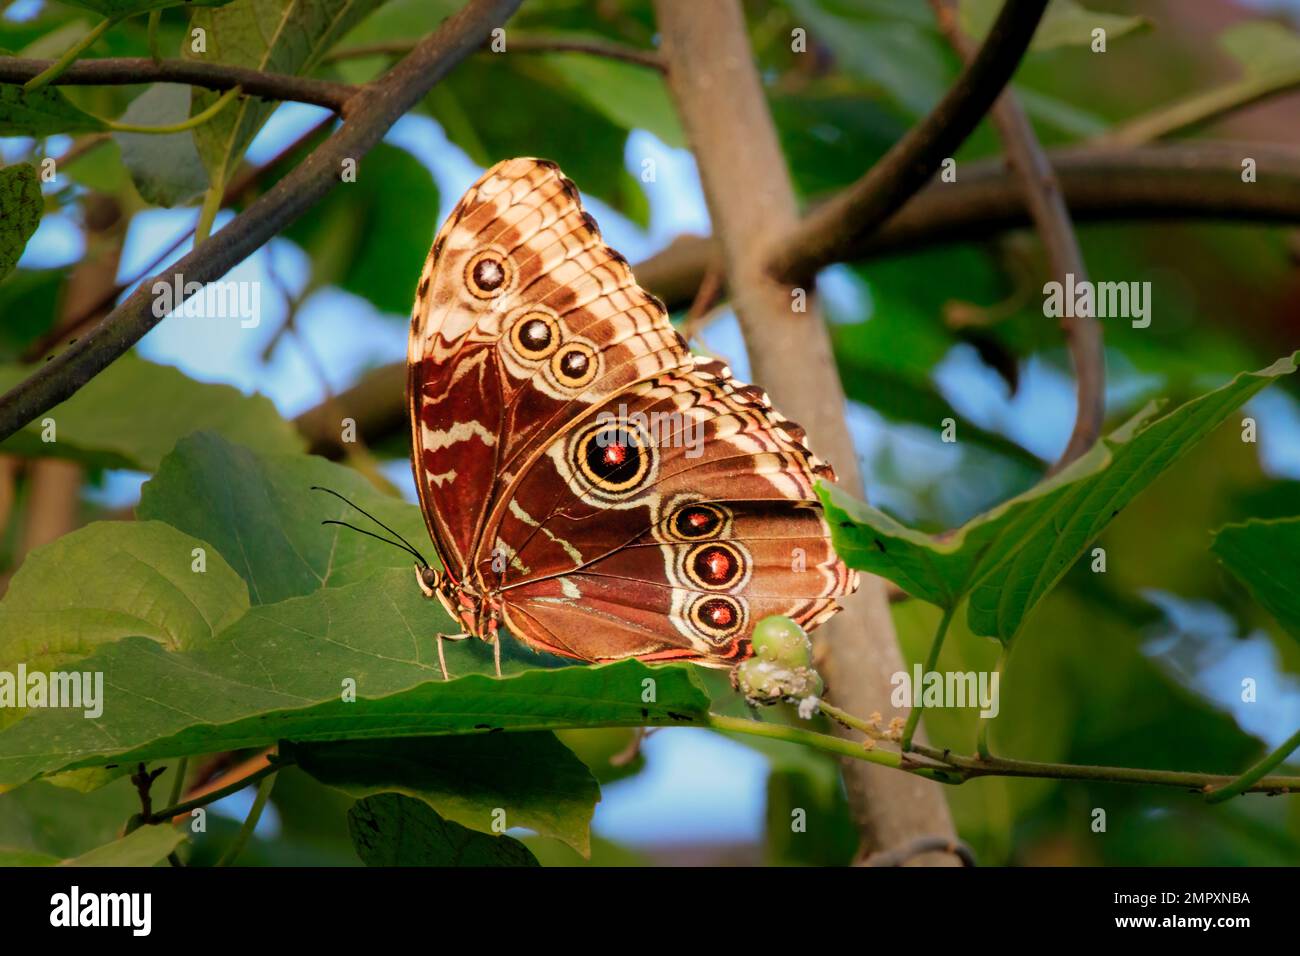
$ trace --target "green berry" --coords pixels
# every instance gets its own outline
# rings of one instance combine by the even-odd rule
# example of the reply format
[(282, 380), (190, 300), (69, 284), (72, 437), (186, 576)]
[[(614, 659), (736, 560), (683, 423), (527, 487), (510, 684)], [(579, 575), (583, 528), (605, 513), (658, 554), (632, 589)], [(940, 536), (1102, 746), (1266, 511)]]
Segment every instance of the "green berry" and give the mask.
[(751, 640), (754, 653), (757, 658), (773, 662), (787, 668), (808, 667), (811, 663), (812, 651), (810, 642), (803, 628), (789, 616), (773, 615), (760, 620), (755, 627)]

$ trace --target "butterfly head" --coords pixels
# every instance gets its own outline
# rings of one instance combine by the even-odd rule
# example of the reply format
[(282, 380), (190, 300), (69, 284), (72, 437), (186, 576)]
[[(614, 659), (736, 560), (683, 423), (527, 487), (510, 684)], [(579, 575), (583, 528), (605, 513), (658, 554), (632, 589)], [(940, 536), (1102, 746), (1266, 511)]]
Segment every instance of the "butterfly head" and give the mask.
[(426, 597), (432, 598), (442, 590), (445, 583), (445, 575), (438, 569), (428, 565), (422, 566), (416, 565), (417, 580), (421, 589)]

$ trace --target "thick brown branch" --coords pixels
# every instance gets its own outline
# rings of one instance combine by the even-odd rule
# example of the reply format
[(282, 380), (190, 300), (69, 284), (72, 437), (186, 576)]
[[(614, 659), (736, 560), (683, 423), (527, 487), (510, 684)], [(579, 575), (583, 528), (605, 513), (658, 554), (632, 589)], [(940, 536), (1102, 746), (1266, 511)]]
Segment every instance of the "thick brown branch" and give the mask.
[[(501, 25), (514, 11), (522, 0), (472, 0), (376, 83), (360, 89), (346, 111), (354, 117), (231, 222), (169, 269), (168, 274), (181, 274), (186, 284), (213, 282), (304, 213), (337, 183), (345, 159), (357, 160), (381, 140), (387, 130), (459, 62), (477, 48), (493, 28)], [(87, 335), (0, 398), (0, 441), (67, 398), (126, 351), (162, 319), (154, 313), (153, 281), (147, 280)]]
[(775, 276), (791, 283), (805, 282), (821, 268), (838, 260), (834, 251), (843, 245), (864, 240), (912, 197), (972, 133), (1013, 75), (1030, 42), (1048, 0), (1007, 0), (977, 55), (936, 107), (898, 142), (860, 180), (835, 199), (808, 215), (790, 234), (780, 237), (767, 257), (768, 270)]
[[(127, 85), (160, 82), (190, 84), (218, 92), (240, 86), (247, 95), (282, 101), (295, 101), (325, 107), (339, 113), (357, 90), (350, 85), (321, 79), (265, 72), (250, 68), (182, 59), (166, 59), (156, 62), (148, 57), (88, 59), (75, 61), (53, 81), (54, 85)], [(0, 61), (0, 83), (22, 83), (40, 74), (52, 64), (51, 60), (2, 57)]]
[[(745, 337), (756, 382), (770, 391), (778, 408), (806, 427), (811, 446), (837, 465), (842, 483), (854, 492), (861, 490), (854, 447), (844, 416), (844, 400), (827, 332), (815, 298), (774, 279), (765, 269), (765, 250), (798, 222), (795, 199), (751, 50), (739, 0), (657, 0), (655, 6), (672, 95), (697, 161), (735, 307)], [(876, 710), (889, 700), (889, 675), (903, 667), (880, 578), (868, 578), (841, 615), (816, 633), (817, 655), (829, 684), (849, 709)], [(858, 761), (843, 768), (854, 812), (868, 850), (891, 847), (925, 834), (952, 835), (952, 823), (943, 797), (935, 783)]]
[[(1050, 276), (1063, 284), (1069, 274), (1079, 283), (1088, 280), (1087, 269), (1060, 186), (1038, 140), (1031, 122), (1013, 91), (1008, 87), (996, 101), (991, 115), (1005, 151), (1007, 161), (1023, 190), (1029, 212), (1046, 251)], [(1080, 456), (1099, 438), (1104, 418), (1105, 362), (1100, 324), (1093, 316), (1072, 316), (1061, 319), (1076, 376), (1076, 415), (1073, 430), (1054, 472)], [(972, 63), (978, 52), (960, 26), (956, 0), (930, 0), (941, 30), (962, 60)]]

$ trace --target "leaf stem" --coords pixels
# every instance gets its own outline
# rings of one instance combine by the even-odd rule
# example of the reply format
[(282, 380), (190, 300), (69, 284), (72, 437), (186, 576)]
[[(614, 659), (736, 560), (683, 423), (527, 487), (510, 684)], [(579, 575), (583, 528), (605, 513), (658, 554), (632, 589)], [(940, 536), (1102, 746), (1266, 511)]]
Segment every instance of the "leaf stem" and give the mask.
[(244, 848), (254, 831), (269, 797), (275, 781), (273, 777), (268, 774), (260, 783), (252, 806), (235, 840), (215, 866), (223, 867), (232, 865)]
[(149, 53), (155, 63), (160, 63), (162, 59), (158, 43), (158, 31), (161, 19), (162, 9), (158, 8), (151, 11), (149, 15), (147, 27), (147, 38)]
[(224, 193), (224, 183), (212, 182), (206, 190), (194, 234), (194, 247), (196, 248), (208, 239), (217, 214), (223, 201)]
[[(988, 741), (989, 734), (993, 718), (987, 718), (980, 716), (976, 742), (976, 750), (981, 759), (986, 760), (992, 759)], [(1010, 652), (1010, 643), (1002, 643), (994, 673), (999, 676), (999, 689), (1001, 684), (1001, 680)]]
[(124, 123), (108, 120), (103, 121), (109, 129), (115, 132), (164, 135), (182, 132), (198, 127), (211, 120), (242, 92), (240, 87), (233, 87), (224, 93), (206, 109), (178, 123), (160, 126), (152, 126)]
[[(939, 655), (948, 629), (956, 607), (955, 603), (945, 609), (926, 657), (923, 676), (936, 670)], [(912, 749), (912, 741), (924, 708), (922, 703), (916, 703), (910, 710), (903, 731), (900, 748), (905, 752)]]
[[(1232, 778), (1224, 775), (1105, 766), (1078, 765), (1017, 760), (993, 756), (987, 758), (959, 755), (923, 744), (916, 744), (914, 752), (951, 768), (965, 780), (985, 776), (1037, 778), (1154, 785), (1206, 792), (1221, 784), (1231, 782)], [(1300, 776), (1260, 776), (1243, 788), (1242, 792), (1285, 793), (1300, 793)]]
[(277, 756), (274, 761), (243, 777), (225, 786), (185, 802), (174, 804), (151, 814), (143, 822), (150, 824), (158, 824), (165, 823), (175, 817), (188, 814), (194, 810), (206, 806), (243, 789), (253, 783), (268, 777), (294, 762), (290, 757)]
[(106, 18), (96, 25), (84, 36), (71, 46), (46, 69), (26, 82), (23, 87), (25, 92), (30, 93), (38, 90), (56, 79), (84, 52), (112, 26), (118, 21), (114, 18)]
[(781, 740), (806, 746), (839, 756), (848, 757), (905, 771), (937, 781), (950, 784), (961, 782), (961, 774), (951, 774), (946, 768), (914, 764), (904, 755), (893, 751), (870, 749), (848, 740), (787, 725), (726, 716), (709, 713), (708, 726), (715, 730)]
[(175, 775), (173, 779), (168, 804), (171, 805), (178, 803), (184, 791), (184, 786), (185, 780), (188, 770), (188, 757), (181, 757), (175, 768)]
[(1266, 777), (1269, 772), (1283, 763), (1300, 745), (1300, 728), (1280, 746), (1230, 783), (1214, 790), (1207, 795), (1207, 802), (1213, 804), (1220, 803), (1245, 792), (1258, 782)]

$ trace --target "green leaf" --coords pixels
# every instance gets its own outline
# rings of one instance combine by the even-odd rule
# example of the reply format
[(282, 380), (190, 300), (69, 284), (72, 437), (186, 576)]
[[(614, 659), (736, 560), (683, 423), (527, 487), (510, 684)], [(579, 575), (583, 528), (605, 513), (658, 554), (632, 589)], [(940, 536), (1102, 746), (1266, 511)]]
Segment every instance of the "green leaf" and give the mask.
[[(402, 550), (338, 525), (322, 526), (322, 520), (342, 520), (382, 534), (381, 530), (337, 498), (311, 489), (314, 484), (335, 490), (388, 525), (431, 557), (433, 551), (419, 508), (377, 491), (359, 472), (318, 457), (295, 454), (260, 456), (213, 433), (201, 432), (182, 440), (162, 463), (155, 477), (143, 486), (136, 516), (163, 521), (212, 545), (247, 583), (252, 604), (269, 604), (358, 581), (381, 571), (403, 568), (406, 581), (414, 589), (414, 559)], [(446, 620), (439, 614), (425, 614), (432, 635)]]
[[(35, 781), (0, 794), (0, 846), (49, 855), (58, 860), (76, 856), (117, 838), (126, 819), (140, 808), (138, 793), (130, 780), (121, 779), (91, 793), (82, 793), (60, 787), (49, 780)], [(163, 788), (168, 781), (157, 784)]]
[(22, 661), (29, 670), (53, 670), (92, 653), (99, 646), (132, 635), (149, 637), (171, 650), (195, 649), (240, 618), (249, 607), (245, 584), (216, 553), (204, 555), (205, 571), (195, 572), (193, 550), (207, 545), (159, 521), (115, 522), (94, 522), (31, 552), (20, 566), (0, 604), (0, 668), (7, 669)]
[(1297, 588), (1297, 570), (1300, 566), (1300, 517), (1273, 520), (1253, 520), (1240, 524), (1229, 524), (1215, 532), (1211, 549), (1219, 559), (1246, 587), (1254, 599), (1272, 615), (1289, 633), (1300, 639), (1300, 592)]
[(224, 5), (232, 0), (60, 0), (66, 4), (82, 8), (100, 14), (105, 17), (116, 19), (149, 11), (181, 6), (198, 7), (211, 7)]
[[(1105, 30), (1107, 44), (1119, 37), (1150, 26), (1151, 21), (1142, 16), (1129, 16), (1092, 11), (1072, 0), (1052, 0), (1043, 16), (1030, 47), (1031, 51), (1044, 51), (1066, 46), (1081, 46), (1090, 47), (1093, 41), (1092, 31), (1099, 28)], [(960, 13), (964, 28), (969, 35), (982, 38), (986, 34), (1003, 6), (1001, 0), (961, 0)]]
[[(304, 443), (291, 424), (283, 420), (267, 397), (245, 395), (232, 386), (197, 382), (173, 367), (155, 364), (128, 352), (70, 398), (0, 445), (1, 450), (21, 455), (64, 457), (98, 466), (154, 470), (179, 439), (195, 430), (212, 429), (259, 451), (289, 451), (301, 449)], [(0, 392), (9, 389), (32, 373), (28, 366), (0, 366)], [(55, 421), (54, 442), (43, 441), (47, 418)]]
[(419, 276), (438, 224), (439, 198), (437, 187), (427, 168), (403, 149), (382, 143), (369, 152), (358, 164), (356, 181), (341, 184), (282, 234), (304, 248), (313, 263), (312, 288), (332, 284), (366, 298), (383, 312), (409, 314)]
[(59, 858), (51, 855), (33, 851), (7, 847), (0, 847), (0, 867), (27, 867), (56, 865), (61, 862)]
[[(190, 27), (206, 31), (206, 51), (196, 53), (188, 43), (181, 52), (188, 59), (242, 66), (279, 74), (300, 75), (312, 71), (324, 54), (343, 36), (381, 4), (384, 0), (237, 0), (218, 9), (194, 11)], [(250, 142), (277, 104), (257, 98), (243, 97), (194, 131), (194, 138), (213, 184), (227, 184)], [(195, 87), (193, 91), (192, 114), (197, 114), (212, 105), (220, 94)]]
[(866, 6), (840, 0), (793, 0), (790, 4), (798, 24), (807, 27), (811, 40), (825, 45), (848, 72), (861, 76), (883, 87), (897, 103), (913, 115), (925, 114), (942, 97), (951, 78), (952, 55), (934, 29), (927, 10), (908, 0), (884, 0)]
[[(643, 66), (602, 57), (552, 52), (541, 57), (545, 67), (560, 79), (573, 95), (596, 109), (613, 122), (627, 130), (641, 128), (649, 131), (669, 146), (685, 148), (685, 137), (661, 73)], [(583, 34), (564, 34), (566, 36), (591, 37)]]
[(143, 826), (115, 841), (96, 848), (75, 858), (64, 861), (64, 865), (79, 867), (117, 867), (152, 866), (162, 861), (186, 839), (184, 832), (169, 825)]
[[(193, 131), (168, 134), (116, 133), (115, 137), (121, 149), (122, 160), (140, 196), (150, 203), (166, 207), (186, 204), (204, 192), (209, 184), (195, 144)], [(121, 118), (122, 122), (148, 126), (171, 125), (185, 120), (189, 114), (191, 94), (188, 85), (162, 83), (153, 85), (132, 102)]]
[(18, 269), (0, 284), (0, 360), (0, 364), (15, 361), (41, 336), (48, 332), (57, 316), (58, 303), (68, 271), (61, 268), (51, 269)]
[(560, 839), (585, 856), (590, 854), (589, 825), (600, 791), (588, 768), (551, 733), (515, 733), (397, 740), (361, 741), (286, 746), (281, 752), (317, 780), (359, 799), (381, 793), (400, 793), (424, 802), (444, 819), (481, 832), (496, 833), (503, 828), (524, 827)]
[(43, 200), (36, 168), (28, 164), (0, 168), (0, 279), (6, 277), (16, 265), (29, 239), (39, 225), (43, 209)]
[(102, 120), (83, 111), (71, 103), (57, 87), (46, 86), (28, 94), (20, 84), (0, 84), (0, 137), (25, 136), (40, 138), (59, 133), (74, 133), (102, 131), (107, 128)]
[[(325, 588), (309, 596), (253, 608), (234, 624), (196, 650), (169, 652), (150, 639), (130, 637), (103, 647), (77, 665), (79, 670), (104, 673), (107, 701), (103, 717), (90, 721), (69, 710), (37, 709), (0, 733), (0, 783), (18, 783), (57, 770), (265, 746), (280, 741), (365, 740), (511, 730), (544, 730), (580, 726), (689, 725), (703, 720), (710, 702), (691, 669), (678, 666), (652, 668), (632, 660), (603, 666), (526, 669), (512, 655), (504, 661), (505, 679), (492, 678), (491, 650), (478, 641), (461, 641), (446, 649), (451, 681), (442, 680), (433, 636), (448, 624), (442, 612), (420, 592), (409, 572), (389, 571), (348, 587)], [(356, 701), (345, 698), (348, 687), (355, 687)], [(641, 701), (652, 686), (655, 700)]]
[(452, 142), (464, 149), (475, 162), (484, 167), (514, 156), (535, 156), (555, 161), (583, 192), (603, 200), (643, 227), (648, 221), (648, 201), (639, 183), (625, 169), (627, 130), (579, 97), (535, 56), (502, 57), (489, 55), (469, 58), (431, 91), (424, 103)]
[(1219, 34), (1217, 40), (1221, 47), (1240, 64), (1245, 75), (1254, 78), (1261, 78), (1279, 74), (1295, 74), (1300, 68), (1300, 35), (1281, 24), (1264, 20), (1252, 20), (1232, 25)]
[(537, 860), (523, 844), (508, 836), (488, 836), (443, 819), (425, 803), (396, 794), (382, 794), (361, 800), (348, 811), (348, 826), (357, 854), (367, 866), (538, 866)]
[(1296, 371), (1294, 356), (1255, 373), (1241, 373), (1229, 383), (1156, 419), (1154, 403), (1055, 477), (947, 534), (929, 535), (906, 528), (887, 515), (828, 485), (819, 488), (839, 555), (852, 566), (886, 576), (915, 597), (949, 609), (970, 595), (969, 621), (972, 632), (1010, 642), (1026, 616), (1125, 505), (1241, 404), (1280, 376)]

